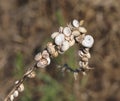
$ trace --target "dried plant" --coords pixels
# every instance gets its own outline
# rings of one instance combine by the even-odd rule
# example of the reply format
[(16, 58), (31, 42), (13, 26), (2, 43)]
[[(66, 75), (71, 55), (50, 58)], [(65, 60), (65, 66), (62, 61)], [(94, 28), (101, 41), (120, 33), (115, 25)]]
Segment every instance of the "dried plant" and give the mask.
[(4, 101), (12, 101), (18, 96), (20, 92), (24, 91), (24, 81), (28, 78), (34, 78), (36, 74), (35, 75), (35, 70), (39, 69), (40, 68), (44, 68), (50, 64), (52, 58), (56, 57), (59, 55), (57, 54), (62, 54), (66, 51), (72, 46), (76, 43), (80, 45), (80, 48), (78, 52), (78, 56), (80, 57), (79, 66), (79, 68), (73, 69), (66, 64), (63, 66), (58, 66), (60, 67), (62, 71), (69, 71), (73, 73), (74, 75), (75, 80), (77, 79), (78, 73), (82, 72), (84, 76), (85, 74), (86, 76), (86, 71), (93, 68), (90, 68), (88, 63), (91, 56), (89, 50), (92, 46), (94, 42), (94, 40), (92, 36), (90, 35), (86, 35), (87, 31), (83, 26), (82, 27), (84, 21), (82, 19), (79, 23), (79, 21), (75, 19), (65, 27), (60, 27), (58, 32), (54, 32), (51, 36), (51, 38), (55, 41), (51, 42), (48, 42), (46, 48), (42, 51), (44, 52), (39, 52), (35, 57), (35, 61), (36, 61), (35, 65), (27, 70), (26, 72), (20, 80), (16, 81), (14, 87), (7, 96)]

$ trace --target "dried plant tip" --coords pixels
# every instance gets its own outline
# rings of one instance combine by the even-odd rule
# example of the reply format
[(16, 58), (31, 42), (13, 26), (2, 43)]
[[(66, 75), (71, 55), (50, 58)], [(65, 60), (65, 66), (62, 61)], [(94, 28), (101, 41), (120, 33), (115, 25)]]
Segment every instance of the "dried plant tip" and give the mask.
[(77, 80), (78, 74), (77, 72), (74, 72), (74, 76), (75, 80)]
[(79, 27), (79, 21), (75, 19), (74, 19), (72, 24), (73, 24), (74, 27)]
[(18, 97), (19, 93), (16, 89), (13, 94), (14, 97)]
[(22, 83), (18, 88), (19, 93), (20, 92), (23, 92), (24, 90), (24, 85)]
[(84, 37), (84, 41), (83, 39), (82, 44), (84, 47), (91, 48), (94, 42), (94, 40), (92, 36), (91, 35), (87, 35)]
[(10, 97), (10, 101), (13, 101), (14, 100), (14, 96), (12, 94)]
[(34, 71), (32, 72), (27, 76), (30, 78), (35, 78), (36, 74)]
[(63, 30), (64, 35), (66, 36), (70, 36), (71, 34), (71, 29), (69, 27), (65, 27)]
[(41, 53), (40, 51), (37, 55), (36, 54), (34, 59), (37, 61), (39, 61), (42, 57)]

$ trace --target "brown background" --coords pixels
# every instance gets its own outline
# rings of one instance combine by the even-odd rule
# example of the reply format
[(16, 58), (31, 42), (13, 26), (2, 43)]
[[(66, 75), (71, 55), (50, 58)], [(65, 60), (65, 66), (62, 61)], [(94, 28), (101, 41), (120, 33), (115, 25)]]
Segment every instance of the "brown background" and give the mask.
[[(74, 99), (72, 101), (120, 101), (120, 0), (0, 0), (0, 101), (5, 97), (16, 79), (21, 77), (20, 76), (16, 77), (15, 71), (16, 65), (15, 66), (16, 57), (20, 55), (17, 54), (21, 54), (23, 58), (22, 70), (24, 71), (27, 68), (23, 68), (29, 66), (33, 63), (33, 58), (35, 54), (39, 50), (45, 46), (46, 40), (49, 40), (52, 32), (57, 31), (61, 24), (64, 26), (68, 22), (73, 21), (71, 20), (76, 19), (80, 20), (84, 18), (85, 22), (84, 26), (88, 29), (88, 34), (90, 34), (95, 38), (95, 43), (91, 51), (92, 57), (90, 61), (90, 65), (96, 68), (92, 72), (88, 73), (87, 82), (82, 88), (80, 83), (82, 79), (83, 81), (81, 74), (79, 80), (76, 81), (70, 76), (59, 77), (60, 71), (50, 69), (44, 72), (47, 74), (58, 83), (59, 83), (67, 93), (66, 95), (59, 94), (57, 97), (61, 101), (71, 101), (66, 98), (63, 100), (61, 96), (68, 96), (69, 93), (74, 95)], [(31, 89), (29, 93), (33, 94), (32, 95), (31, 100), (25, 100), (28, 101), (41, 101), (43, 95), (46, 93), (35, 91), (36, 87), (40, 85), (42, 81), (37, 79), (26, 81), (26, 86)], [(22, 96), (26, 96), (27, 92), (17, 99), (20, 101)], [(53, 101), (51, 100), (42, 100), (43, 101)], [(56, 60), (53, 60), (53, 66)], [(69, 84), (68, 81), (72, 81)], [(17, 73), (21, 71), (16, 71)], [(57, 71), (59, 73), (54, 73)], [(46, 83), (43, 84), (46, 85)]]

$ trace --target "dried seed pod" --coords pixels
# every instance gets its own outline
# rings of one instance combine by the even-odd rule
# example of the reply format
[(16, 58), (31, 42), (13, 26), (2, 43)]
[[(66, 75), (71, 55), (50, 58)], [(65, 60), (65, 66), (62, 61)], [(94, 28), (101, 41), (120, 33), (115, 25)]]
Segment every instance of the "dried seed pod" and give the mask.
[(58, 35), (61, 33), (58, 32), (54, 32), (51, 36), (52, 40), (53, 39)]
[(69, 42), (68, 41), (64, 41), (61, 47), (61, 50), (64, 51), (68, 50), (70, 46), (69, 47)]
[(13, 101), (14, 100), (14, 96), (12, 94), (10, 97), (10, 101)]
[(79, 27), (79, 31), (82, 33), (86, 33), (88, 31), (83, 27)]
[(19, 93), (18, 90), (15, 90), (13, 94), (14, 97), (18, 97)]
[(77, 27), (78, 29), (79, 25), (80, 25), (78, 20), (74, 19), (72, 23), (74, 27)]
[(84, 47), (91, 48), (94, 42), (94, 40), (92, 36), (91, 35), (87, 35), (84, 37), (84, 41), (83, 39), (82, 44)]
[(41, 52), (40, 52), (36, 54), (34, 59), (37, 61), (39, 61), (42, 57)]
[(64, 35), (62, 34), (58, 34), (60, 35), (56, 36), (55, 41), (56, 46), (57, 45), (61, 45), (65, 39), (64, 40)]
[(19, 93), (20, 92), (23, 92), (24, 90), (24, 85), (22, 83), (18, 88)]
[(72, 35), (76, 36), (75, 37), (80, 35), (80, 32), (78, 30), (74, 30), (72, 33)]
[(65, 27), (63, 30), (64, 35), (66, 36), (70, 36), (71, 34), (71, 29), (69, 27)]

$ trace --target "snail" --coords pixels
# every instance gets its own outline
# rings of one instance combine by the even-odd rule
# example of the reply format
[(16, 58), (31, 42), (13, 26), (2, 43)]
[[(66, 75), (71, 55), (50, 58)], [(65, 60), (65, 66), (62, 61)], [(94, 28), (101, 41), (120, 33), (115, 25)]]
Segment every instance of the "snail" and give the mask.
[(53, 34), (52, 32), (51, 38), (54, 39), (58, 34), (59, 36), (59, 32), (54, 32)]
[(74, 19), (72, 23), (74, 27), (78, 28), (79, 26), (79, 21), (75, 19)]
[(71, 34), (71, 29), (69, 27), (65, 27), (63, 30), (64, 35), (66, 36), (70, 36)]
[(60, 34), (56, 36), (55, 41), (56, 46), (57, 45), (61, 45), (65, 39), (64, 38), (64, 34)]
[(65, 41), (62, 43), (61, 50), (64, 51), (68, 50), (70, 46), (69, 47), (69, 42), (67, 41)]
[(82, 43), (83, 46), (89, 48), (91, 48), (94, 42), (94, 40), (92, 36), (90, 35), (86, 35), (83, 40)]

